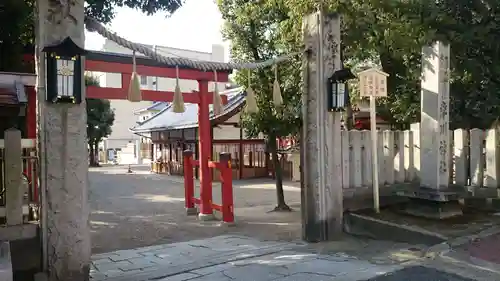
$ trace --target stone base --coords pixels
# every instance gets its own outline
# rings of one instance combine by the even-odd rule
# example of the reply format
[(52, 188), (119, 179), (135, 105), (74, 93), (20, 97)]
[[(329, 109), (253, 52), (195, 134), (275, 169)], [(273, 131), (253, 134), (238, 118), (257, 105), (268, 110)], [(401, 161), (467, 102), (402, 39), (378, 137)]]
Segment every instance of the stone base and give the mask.
[(216, 219), (214, 215), (215, 214), (205, 214), (199, 213), (198, 215), (198, 219), (202, 221), (212, 221)]
[(437, 189), (427, 187), (419, 185), (405, 185), (395, 189), (394, 188), (393, 193), (398, 196), (410, 198), (415, 199), (420, 199), (428, 201), (445, 202), (459, 200), (468, 197), (469, 193), (470, 192), (463, 187), (457, 186), (451, 186), (437, 190)]
[(412, 215), (414, 216), (432, 219), (438, 219), (438, 220), (451, 218), (461, 216), (463, 215), (462, 207), (458, 200), (444, 201), (446, 202), (438, 201), (434, 201), (419, 199), (414, 199), (412, 198), (401, 211), (406, 214)]
[(189, 217), (190, 216), (198, 215), (198, 210), (195, 206), (194, 208), (186, 208), (186, 213)]

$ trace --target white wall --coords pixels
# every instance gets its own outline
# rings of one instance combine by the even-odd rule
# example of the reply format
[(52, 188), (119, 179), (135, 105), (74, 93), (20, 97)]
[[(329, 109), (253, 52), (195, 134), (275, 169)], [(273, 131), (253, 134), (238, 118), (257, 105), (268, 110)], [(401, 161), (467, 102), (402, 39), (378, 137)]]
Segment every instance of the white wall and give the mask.
[[(240, 128), (235, 127), (232, 125), (219, 125), (219, 127), (214, 127), (213, 130), (213, 139), (218, 140), (236, 140), (240, 138)], [(226, 121), (226, 123), (240, 123), (240, 113), (238, 113)], [(249, 139), (248, 135), (245, 132), (245, 130), (243, 130), (243, 139)], [(259, 134), (258, 138), (263, 140), (263, 135)]]
[[(119, 148), (127, 145), (129, 141), (141, 139), (140, 137), (130, 132), (129, 128), (135, 126), (139, 117), (132, 112), (152, 105), (154, 101), (145, 101), (136, 103), (132, 103), (125, 100), (111, 100), (111, 106), (115, 111), (115, 120), (111, 134), (108, 138), (108, 148)], [(158, 53), (166, 56), (175, 57), (175, 56), (203, 60), (224, 62), (224, 47), (220, 45), (213, 45), (211, 54), (209, 53), (158, 46), (156, 47), (147, 45), (152, 49), (156, 49)], [(144, 89), (166, 91), (174, 91), (175, 85), (175, 79), (151, 77), (143, 78), (140, 81), (145, 83), (140, 86)], [(121, 75), (117, 73), (94, 73), (94, 75), (99, 77), (101, 83), (101, 87), (106, 87), (121, 88)], [(126, 54), (132, 54), (132, 51), (120, 46), (112, 41), (106, 40), (102, 51)], [(188, 80), (180, 80), (181, 91), (188, 92), (199, 89), (196, 81)], [(225, 83), (219, 83), (219, 89), (223, 91)], [(209, 90), (213, 89), (212, 82), (209, 86)], [(129, 87), (126, 84), (124, 88)]]

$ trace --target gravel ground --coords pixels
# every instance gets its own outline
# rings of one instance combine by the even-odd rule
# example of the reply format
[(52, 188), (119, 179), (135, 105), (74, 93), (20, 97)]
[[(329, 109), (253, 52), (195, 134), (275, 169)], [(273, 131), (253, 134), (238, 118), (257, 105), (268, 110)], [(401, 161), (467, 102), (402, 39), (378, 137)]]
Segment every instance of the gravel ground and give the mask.
[[(152, 174), (148, 173), (149, 167), (144, 166), (132, 166), (134, 174), (127, 174), (127, 167), (121, 166), (115, 166), (96, 168), (91, 168), (89, 172), (90, 182), (90, 189), (89, 198), (91, 209), (92, 249), (93, 254), (123, 249), (128, 249), (158, 244), (171, 243), (215, 236), (230, 233), (241, 234), (267, 240), (295, 240), (300, 238), (301, 229), (300, 220), (300, 189), (296, 183), (285, 185), (285, 197), (294, 210), (290, 213), (268, 213), (275, 205), (276, 192), (272, 180), (249, 180), (235, 182), (234, 198), (236, 225), (232, 227), (221, 226), (216, 222), (200, 222), (194, 217), (187, 217), (184, 208), (184, 197), (183, 182), (181, 177)], [(218, 183), (214, 183), (214, 202), (220, 202), (220, 188)]]

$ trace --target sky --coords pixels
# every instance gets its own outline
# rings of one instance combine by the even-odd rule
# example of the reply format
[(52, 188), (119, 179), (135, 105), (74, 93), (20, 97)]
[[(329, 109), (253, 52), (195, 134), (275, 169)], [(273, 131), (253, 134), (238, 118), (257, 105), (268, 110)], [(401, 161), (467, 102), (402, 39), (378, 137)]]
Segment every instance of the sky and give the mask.
[[(115, 18), (107, 27), (121, 36), (133, 42), (146, 44), (157, 45), (207, 52), (211, 52), (211, 48), (212, 44), (224, 44), (227, 58), (229, 44), (223, 41), (221, 34), (221, 29), (223, 22), (222, 18), (217, 6), (213, 0), (187, 0), (183, 7), (176, 11), (171, 17), (167, 18), (165, 13), (158, 13), (152, 16), (147, 16), (139, 11), (128, 8), (117, 8)], [(98, 34), (86, 31), (86, 35), (85, 48), (91, 50), (99, 50), (101, 49), (105, 39)]]

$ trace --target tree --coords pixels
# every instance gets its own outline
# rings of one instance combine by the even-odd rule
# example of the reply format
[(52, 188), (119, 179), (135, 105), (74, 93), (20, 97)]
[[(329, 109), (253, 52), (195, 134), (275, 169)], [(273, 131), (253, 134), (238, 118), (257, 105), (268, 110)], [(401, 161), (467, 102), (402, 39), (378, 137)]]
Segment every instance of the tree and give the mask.
[[(498, 45), (491, 35), (500, 32), (498, 21), (500, 14), (500, 2), (490, 1), (477, 3), (464, 0), (454, 1), (367, 1), (359, 0), (347, 1), (329, 0), (324, 2), (326, 11), (338, 11), (342, 16), (342, 40), (343, 56), (347, 67), (358, 69), (367, 63), (381, 68), (390, 75), (388, 79), (388, 97), (377, 101), (377, 112), (396, 129), (407, 129), (411, 123), (420, 121), (420, 79), (422, 62), (421, 55), (421, 48), (437, 39), (451, 44), (450, 116), (450, 129), (461, 128), (489, 128), (500, 112), (500, 82), (499, 78), (500, 74)], [(302, 16), (316, 11), (318, 1), (310, 0), (285, 0), (256, 2), (229, 0), (219, 2), (226, 24), (226, 38), (233, 40), (233, 54), (237, 59), (252, 60), (256, 58), (250, 50), (251, 42), (257, 42), (257, 53), (262, 58), (267, 58), (274, 54), (283, 54), (302, 45), (300, 38)], [(254, 41), (244, 37), (251, 33), (251, 28), (257, 32)], [(351, 87), (354, 101), (359, 98), (356, 87)], [(254, 11), (269, 11), (271, 16), (259, 14)], [(301, 66), (295, 61), (292, 66), (297, 69)], [(293, 83), (298, 85), (301, 81), (299, 76)], [(356, 86), (357, 81), (353, 81), (352, 86)], [(267, 71), (269, 79), (273, 76)]]
[[(36, 0), (2, 0), (0, 4), (0, 45), (0, 71), (9, 71), (30, 72), (34, 71), (34, 64), (22, 64), (22, 56), (26, 47), (33, 47), (35, 44), (35, 30), (34, 26), (35, 20), (35, 4)], [(168, 16), (182, 6), (184, 0), (151, 0), (139, 1), (135, 0), (131, 1), (115, 0), (86, 0), (85, 14), (95, 18), (105, 24), (109, 23), (113, 19), (117, 7), (128, 7), (137, 9), (149, 15), (153, 14), (160, 11), (166, 12)]]
[[(98, 145), (103, 139), (111, 134), (115, 116), (114, 112), (111, 108), (109, 100), (86, 98), (87, 124), (87, 138), (89, 149), (89, 158), (90, 162), (89, 165), (96, 167), (100, 165), (96, 157), (96, 153), (98, 152)], [(99, 86), (99, 81), (93, 77), (86, 75), (85, 80), (87, 86)]]
[[(289, 28), (293, 26), (287, 22), (288, 17), (287, 10), (280, 6), (280, 1), (266, 1), (260, 2), (240, 0), (218, 0), (218, 5), (223, 17), (226, 22), (223, 33), (225, 38), (232, 41), (232, 47), (231, 51), (232, 57), (238, 60), (255, 61), (265, 60), (282, 54), (300, 49), (300, 44), (294, 44), (299, 42), (289, 34), (285, 38), (284, 33), (290, 32), (297, 35), (297, 31)], [(286, 204), (283, 189), (283, 177), (278, 153), (277, 138), (284, 137), (297, 134), (300, 128), (301, 119), (300, 106), (300, 76), (300, 68), (296, 67), (299, 60), (295, 59), (289, 62), (278, 65), (279, 79), (281, 85), (284, 104), (276, 108), (272, 103), (272, 85), (274, 77), (273, 69), (260, 69), (251, 72), (251, 87), (255, 90), (259, 112), (252, 114), (242, 114), (242, 125), (249, 136), (256, 136), (262, 132), (266, 138), (268, 149), (272, 157), (275, 173), (277, 196), (277, 202), (276, 211), (289, 211), (290, 207)], [(241, 71), (236, 74), (236, 81), (241, 85), (246, 85), (249, 77), (248, 71)]]

